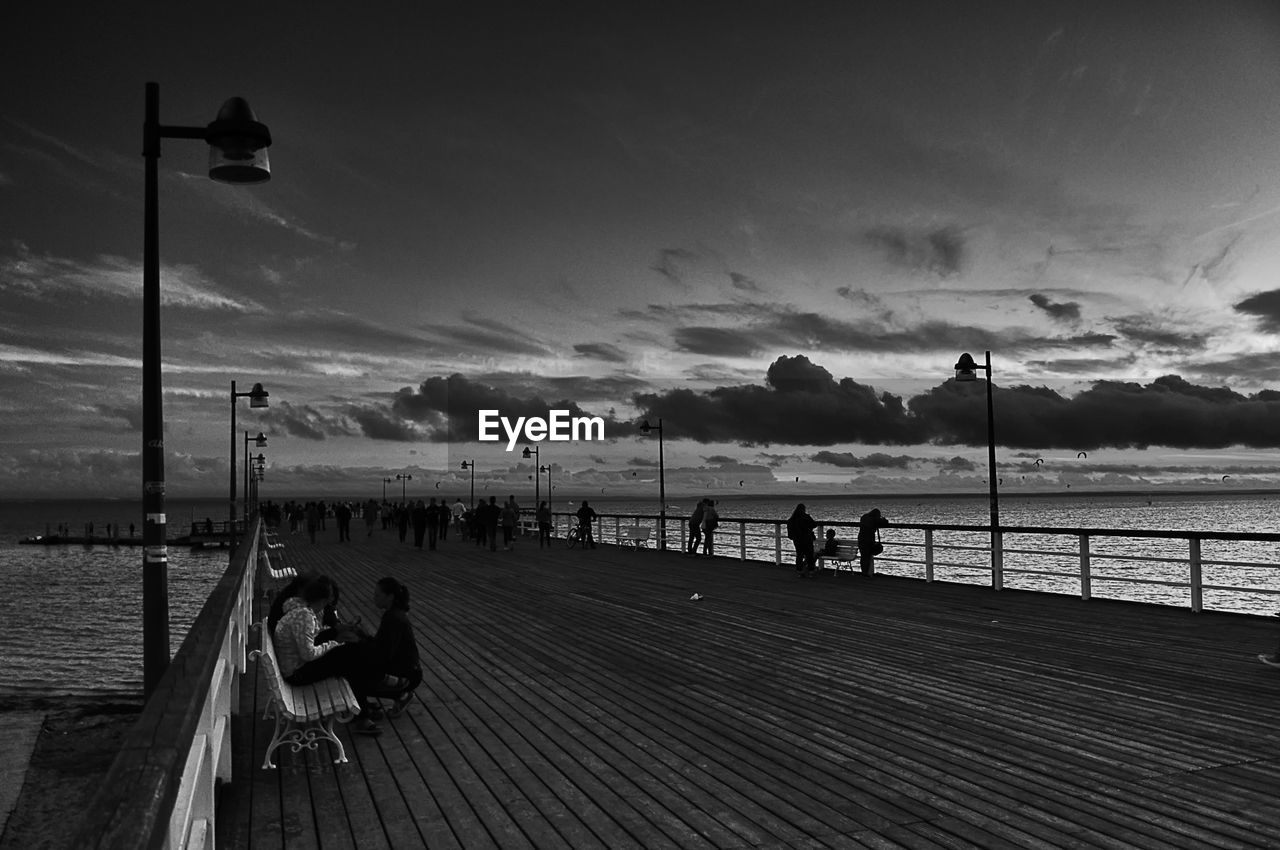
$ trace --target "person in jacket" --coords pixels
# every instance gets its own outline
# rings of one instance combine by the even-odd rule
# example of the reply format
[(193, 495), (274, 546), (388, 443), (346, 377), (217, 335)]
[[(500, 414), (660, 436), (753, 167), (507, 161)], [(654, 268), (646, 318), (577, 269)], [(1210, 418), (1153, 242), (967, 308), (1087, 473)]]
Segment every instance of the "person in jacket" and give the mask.
[(805, 504), (799, 503), (787, 521), (787, 536), (793, 543), (796, 555), (796, 572), (803, 578), (810, 576), (814, 571), (816, 565), (815, 538), (816, 521), (807, 512)]
[(694, 509), (689, 518), (689, 540), (687, 550), (687, 554), (696, 556), (698, 553), (698, 548), (702, 541), (702, 523), (705, 506), (705, 499), (700, 499)]
[(593, 537), (594, 524), (597, 517), (596, 511), (584, 500), (576, 513), (579, 525), (583, 530), (582, 545), (584, 549), (590, 548), (593, 549), (597, 547)]
[(363, 643), (368, 661), (381, 677), (374, 691), (375, 697), (392, 700), (393, 705), (385, 713), (392, 718), (403, 711), (423, 677), (415, 635), (409, 619), (409, 589), (394, 577), (383, 577), (376, 582), (373, 594), (373, 605), (383, 612), (376, 634)]
[(333, 601), (334, 586), (327, 576), (319, 576), (305, 585), (299, 595), (286, 601), (272, 638), (282, 677), (290, 685), (305, 685), (333, 677), (343, 677), (348, 681), (360, 707), (360, 716), (353, 724), (353, 730), (365, 734), (379, 734), (381, 729), (369, 719), (368, 710), (373, 671), (360, 644), (360, 634), (354, 629), (338, 629), (331, 640), (316, 640), (321, 635), (323, 611)]
[(863, 514), (860, 518), (857, 542), (860, 555), (860, 565), (863, 576), (870, 578), (874, 575), (874, 558), (883, 551), (883, 546), (879, 541), (879, 528), (888, 527), (889, 523), (882, 515), (878, 508)]
[(709, 556), (714, 555), (714, 535), (719, 523), (718, 513), (715, 507), (715, 502), (708, 498), (705, 502), (702, 521), (703, 549), (703, 554)]
[(551, 545), (552, 521), (553, 521), (552, 512), (546, 501), (541, 501), (538, 506), (535, 516), (538, 528), (539, 542), (539, 547), (543, 548), (544, 544), (548, 549)]

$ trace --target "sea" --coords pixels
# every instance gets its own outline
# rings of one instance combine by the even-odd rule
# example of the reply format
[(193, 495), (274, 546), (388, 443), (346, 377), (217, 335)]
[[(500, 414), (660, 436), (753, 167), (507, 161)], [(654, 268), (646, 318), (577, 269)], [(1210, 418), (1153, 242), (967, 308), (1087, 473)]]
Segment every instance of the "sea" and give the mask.
[[(142, 547), (119, 545), (21, 545), (20, 539), (66, 530), (80, 536), (90, 522), (99, 537), (110, 524), (127, 538), (130, 523), (141, 526), (142, 508), (139, 500), (0, 501), (0, 612), (4, 675), (0, 679), (0, 707), (59, 695), (129, 700), (142, 690)], [(1280, 493), (1166, 494), (1155, 493), (1001, 496), (1001, 525), (1022, 526), (1190, 531), (1280, 532)], [(894, 522), (985, 525), (989, 518), (987, 497), (950, 495), (861, 498), (835, 497), (717, 497), (717, 508), (722, 518), (784, 520), (801, 501), (818, 522), (853, 521), (875, 506)], [(168, 582), (171, 651), (175, 651), (229, 562), (226, 549), (197, 550), (170, 545)], [(227, 517), (225, 499), (168, 499), (169, 537), (186, 534), (193, 522)], [(591, 505), (602, 514), (657, 514), (657, 500), (591, 498)], [(1268, 615), (1280, 606), (1280, 596), (1247, 599), (1228, 596), (1213, 609)], [(1280, 564), (1280, 544), (1254, 543), (1220, 557)], [(697, 498), (668, 499), (669, 518), (688, 516)], [(1078, 585), (1066, 579), (1037, 588), (1078, 594)], [(1112, 596), (1150, 602), (1140, 587), (1130, 591), (1121, 585)], [(553, 510), (572, 513), (579, 503), (557, 499)]]

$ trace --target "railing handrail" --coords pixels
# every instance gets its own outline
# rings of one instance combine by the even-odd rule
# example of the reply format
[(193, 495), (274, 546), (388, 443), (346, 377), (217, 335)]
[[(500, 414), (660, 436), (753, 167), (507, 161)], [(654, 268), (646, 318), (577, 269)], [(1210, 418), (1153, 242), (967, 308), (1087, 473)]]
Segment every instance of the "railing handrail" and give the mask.
[[(215, 771), (229, 772), (229, 712), (236, 710), (235, 690), (244, 667), (243, 650), (247, 624), (236, 621), (237, 606), (251, 602), (258, 535), (256, 531), (235, 553), (130, 731), (86, 813), (73, 846), (80, 848), (160, 849), (194, 844), (212, 846), (212, 811), (207, 811), (208, 831), (192, 837), (194, 807), (210, 808)], [(226, 659), (228, 637), (239, 646), (240, 658)], [(217, 691), (227, 686), (227, 661), (236, 660), (230, 681), (231, 695)], [(228, 739), (218, 742), (201, 741), (212, 734)]]
[[(1145, 529), (1118, 529), (1091, 527), (1020, 526), (1002, 524), (998, 527), (1002, 533), (1021, 534), (1048, 534), (1161, 538), (1165, 539), (1242, 540), (1261, 542), (1280, 542), (1280, 532), (1236, 532), (1193, 529), (1189, 530)], [(913, 523), (907, 522), (890, 522), (885, 528), (986, 533), (990, 532), (990, 524)], [(766, 525), (786, 524), (786, 518), (772, 518), (719, 516), (720, 524), (743, 523)], [(597, 511), (598, 518), (640, 519), (657, 521), (661, 518), (659, 514), (605, 513)], [(859, 527), (858, 521), (836, 520), (816, 520), (818, 527)], [(667, 523), (682, 522), (687, 523), (687, 519), (667, 514)], [(553, 512), (553, 516), (577, 518), (574, 512)]]

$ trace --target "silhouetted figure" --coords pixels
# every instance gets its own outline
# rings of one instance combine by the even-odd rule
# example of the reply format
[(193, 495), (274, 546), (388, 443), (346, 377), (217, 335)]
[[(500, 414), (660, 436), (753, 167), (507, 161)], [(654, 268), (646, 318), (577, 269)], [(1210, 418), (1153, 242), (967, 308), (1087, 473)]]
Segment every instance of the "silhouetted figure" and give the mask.
[(877, 508), (862, 515), (860, 519), (858, 537), (858, 545), (860, 556), (860, 565), (862, 573), (865, 577), (872, 577), (874, 573), (874, 558), (883, 552), (883, 545), (879, 540), (879, 529), (888, 526), (888, 522)]
[(808, 513), (804, 504), (799, 503), (787, 521), (787, 536), (792, 541), (796, 554), (796, 571), (802, 579), (812, 574), (816, 564), (816, 555), (814, 550), (816, 522)]

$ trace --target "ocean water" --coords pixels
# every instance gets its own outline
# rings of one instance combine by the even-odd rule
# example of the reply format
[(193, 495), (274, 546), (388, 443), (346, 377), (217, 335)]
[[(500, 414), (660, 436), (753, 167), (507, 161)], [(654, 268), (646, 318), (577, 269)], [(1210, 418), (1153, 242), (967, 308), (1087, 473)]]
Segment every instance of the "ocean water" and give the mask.
[[(63, 500), (38, 502), (0, 501), (0, 614), (6, 627), (0, 633), (6, 673), (0, 679), (0, 697), (20, 698), (53, 695), (136, 695), (142, 688), (141, 617), (141, 548), (136, 546), (18, 545), (20, 538), (55, 531), (61, 523), (78, 535), (90, 521), (99, 535), (109, 523), (127, 531), (130, 522), (140, 525), (141, 507), (138, 501)], [(1001, 497), (1002, 526), (1258, 532), (1280, 532), (1280, 495), (1139, 495)], [(736, 498), (714, 495), (722, 519), (784, 520), (801, 500), (818, 522), (855, 522), (863, 512), (877, 506), (893, 522), (982, 525), (989, 520), (987, 497), (810, 498), (786, 499)], [(168, 578), (171, 648), (175, 651), (228, 564), (227, 550), (194, 550), (171, 545)], [(1269, 563), (1277, 568), (1206, 567), (1205, 582), (1280, 589), (1280, 543), (1205, 543), (1204, 558)], [(1112, 538), (1093, 552), (1099, 573), (1185, 581), (1185, 568), (1158, 560), (1107, 564), (1105, 546), (1122, 547), (1125, 553), (1185, 561), (1185, 542), (1122, 541)], [(1078, 594), (1078, 584), (1069, 578), (1011, 574), (1022, 565), (1041, 566), (1044, 555), (1020, 556), (1013, 549), (1070, 547), (1072, 539), (1010, 535), (1006, 540), (1006, 586)], [(226, 517), (225, 500), (168, 500), (169, 537), (185, 534), (191, 522)], [(1188, 604), (1183, 591), (1098, 579), (1093, 595), (1180, 605)], [(1280, 598), (1206, 591), (1205, 607), (1268, 615), (1280, 606)], [(954, 558), (972, 565), (938, 572), (939, 579), (987, 583), (987, 553), (974, 551)], [(655, 515), (659, 511), (655, 500), (590, 500), (600, 513)], [(755, 525), (748, 546), (750, 556), (772, 561), (774, 554), (772, 529)], [(695, 499), (668, 499), (669, 535), (678, 540), (679, 521), (693, 510)], [(886, 551), (912, 552), (906, 529), (885, 531)], [(884, 560), (879, 569), (886, 573), (918, 574), (919, 568)], [(736, 551), (736, 528), (726, 525), (719, 538), (729, 552)], [(556, 502), (554, 510), (571, 514), (579, 503)], [(1067, 554), (1065, 572), (1078, 568), (1078, 558)], [(791, 558), (790, 545), (783, 541), (784, 562)], [(985, 546), (985, 535), (978, 535), (973, 545)], [(523, 507), (534, 507), (531, 493)]]

